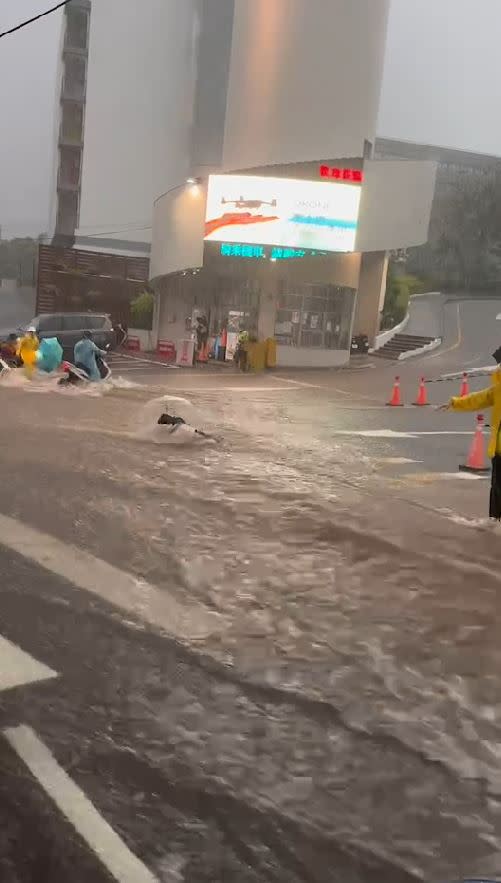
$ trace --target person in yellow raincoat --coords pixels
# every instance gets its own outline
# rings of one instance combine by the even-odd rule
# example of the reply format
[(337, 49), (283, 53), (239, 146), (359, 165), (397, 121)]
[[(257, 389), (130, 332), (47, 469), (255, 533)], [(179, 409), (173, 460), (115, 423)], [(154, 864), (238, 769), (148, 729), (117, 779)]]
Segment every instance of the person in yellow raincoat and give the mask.
[(492, 461), (492, 471), (489, 512), (489, 517), (501, 522), (501, 388), (501, 366), (492, 374), (492, 382), (490, 387), (463, 397), (453, 397), (443, 409), (458, 412), (469, 412), (482, 411), (486, 409), (492, 409), (490, 419), (491, 433), (488, 448), (488, 455)]
[(17, 351), (18, 357), (22, 360), (25, 373), (30, 378), (36, 368), (36, 358), (39, 345), (39, 341), (36, 334), (36, 328), (30, 327), (19, 341)]

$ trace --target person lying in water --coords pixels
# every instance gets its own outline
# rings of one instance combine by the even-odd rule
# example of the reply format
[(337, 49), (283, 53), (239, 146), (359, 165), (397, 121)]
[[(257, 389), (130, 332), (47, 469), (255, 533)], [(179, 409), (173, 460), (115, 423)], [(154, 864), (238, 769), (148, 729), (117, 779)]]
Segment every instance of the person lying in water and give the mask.
[[(157, 424), (160, 425), (170, 426), (171, 428), (170, 432), (173, 433), (181, 426), (189, 426), (184, 419), (180, 417), (171, 415), (165, 412), (158, 418)], [(197, 435), (199, 435), (205, 438), (211, 438), (207, 434), (200, 430), (194, 428), (193, 432)]]

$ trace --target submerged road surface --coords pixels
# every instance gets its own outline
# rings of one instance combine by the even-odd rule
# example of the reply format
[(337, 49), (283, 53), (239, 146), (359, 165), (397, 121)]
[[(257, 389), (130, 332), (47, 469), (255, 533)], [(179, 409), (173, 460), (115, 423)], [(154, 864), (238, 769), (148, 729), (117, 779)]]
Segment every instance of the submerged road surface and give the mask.
[[(466, 874), (499, 873), (501, 800), (499, 672), (500, 668), (499, 535), (482, 522), (486, 485), (444, 478), (449, 455), (468, 440), (469, 425), (433, 411), (390, 410), (377, 403), (392, 367), (375, 365), (359, 394), (362, 371), (256, 378), (170, 370), (117, 380), (109, 391), (64, 391), (14, 378), (0, 385), (3, 412), (10, 416), (0, 427), (2, 504), (0, 524), (0, 879), (13, 883), (56, 881), (260, 881), (310, 883), (455, 879)], [(189, 398), (193, 422), (217, 436), (217, 442), (189, 447), (160, 441), (144, 404), (166, 390)], [(419, 377), (419, 365), (406, 367), (408, 383)], [(455, 350), (440, 357), (449, 369)]]

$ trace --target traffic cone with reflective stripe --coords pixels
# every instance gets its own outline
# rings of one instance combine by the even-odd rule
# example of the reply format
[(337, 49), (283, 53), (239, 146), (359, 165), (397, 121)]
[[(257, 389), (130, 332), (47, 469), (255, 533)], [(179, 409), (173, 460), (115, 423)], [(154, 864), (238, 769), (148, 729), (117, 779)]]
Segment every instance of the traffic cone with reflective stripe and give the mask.
[(466, 464), (459, 467), (459, 471), (477, 474), (484, 474), (490, 471), (486, 461), (485, 453), (484, 432), (484, 416), (480, 414), (476, 417), (477, 423), (475, 434), (470, 448)]
[(419, 387), (417, 399), (414, 403), (414, 405), (419, 407), (428, 406), (427, 391), (425, 378), (421, 376)]
[(468, 395), (469, 395), (469, 389), (468, 374), (464, 371), (463, 375), (459, 398), (460, 397), (464, 397)]
[(400, 407), (404, 405), (401, 399), (400, 382), (399, 376), (396, 376), (395, 378), (391, 400), (386, 404), (391, 407)]

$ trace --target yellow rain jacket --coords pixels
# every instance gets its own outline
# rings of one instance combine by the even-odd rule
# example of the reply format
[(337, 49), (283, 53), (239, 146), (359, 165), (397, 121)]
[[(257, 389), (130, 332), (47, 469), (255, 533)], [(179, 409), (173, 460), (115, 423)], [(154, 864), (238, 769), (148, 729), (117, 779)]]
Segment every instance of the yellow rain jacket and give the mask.
[(27, 370), (34, 370), (36, 362), (37, 351), (39, 347), (39, 341), (37, 337), (28, 334), (20, 340), (18, 345), (17, 354), (21, 359), (24, 365)]
[(501, 455), (500, 425), (501, 425), (501, 370), (496, 370), (492, 376), (492, 385), (487, 389), (482, 390), (463, 397), (453, 397), (450, 402), (449, 407), (454, 411), (458, 411), (473, 412), (491, 408), (492, 412), (490, 418), (491, 432), (488, 450), (488, 457), (493, 458), (496, 454)]

